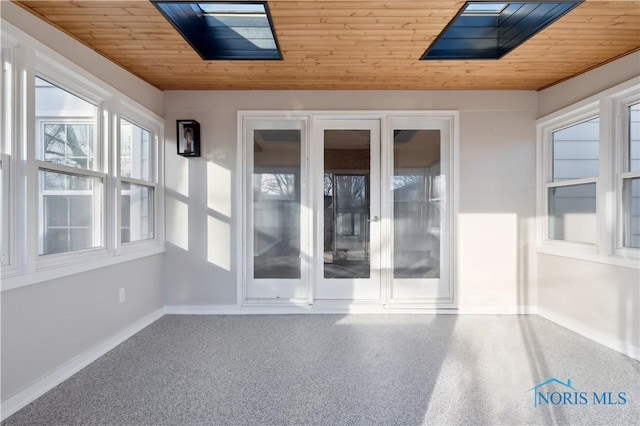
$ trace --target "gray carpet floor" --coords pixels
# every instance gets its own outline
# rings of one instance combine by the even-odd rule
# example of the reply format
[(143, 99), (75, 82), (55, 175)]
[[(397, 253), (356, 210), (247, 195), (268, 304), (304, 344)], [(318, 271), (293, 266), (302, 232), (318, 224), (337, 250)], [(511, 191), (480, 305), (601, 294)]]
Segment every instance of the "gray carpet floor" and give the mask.
[[(482, 424), (487, 425), (560, 424), (637, 425), (640, 421), (640, 363), (536, 316), (374, 315), (249, 315), (245, 316), (165, 316), (3, 422), (7, 425), (411, 425), (423, 424), (448, 425)], [(527, 390), (553, 377), (565, 383), (570, 378), (573, 389), (563, 405), (541, 402), (534, 407), (534, 392)], [(568, 389), (555, 382), (538, 389), (561, 394)], [(594, 391), (601, 403), (593, 403)], [(611, 398), (601, 396), (610, 391)]]

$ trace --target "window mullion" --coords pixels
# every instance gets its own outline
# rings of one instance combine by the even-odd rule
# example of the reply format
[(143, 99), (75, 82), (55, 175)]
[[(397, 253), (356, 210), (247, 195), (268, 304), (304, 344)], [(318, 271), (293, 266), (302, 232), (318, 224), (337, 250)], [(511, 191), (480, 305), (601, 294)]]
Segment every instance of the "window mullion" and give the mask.
[(65, 174), (83, 176), (97, 178), (106, 181), (107, 175), (106, 173), (85, 169), (71, 167), (55, 163), (42, 161), (40, 160), (34, 160), (38, 170), (45, 170), (57, 172)]
[(564, 181), (554, 182), (548, 182), (546, 185), (547, 188), (552, 188), (561, 187), (572, 186), (591, 183), (599, 183), (599, 178), (593, 178), (573, 179)]
[(120, 177), (120, 181), (123, 182), (131, 183), (136, 185), (150, 187), (150, 188), (154, 188), (158, 185), (156, 183), (146, 180), (137, 179), (128, 177)]

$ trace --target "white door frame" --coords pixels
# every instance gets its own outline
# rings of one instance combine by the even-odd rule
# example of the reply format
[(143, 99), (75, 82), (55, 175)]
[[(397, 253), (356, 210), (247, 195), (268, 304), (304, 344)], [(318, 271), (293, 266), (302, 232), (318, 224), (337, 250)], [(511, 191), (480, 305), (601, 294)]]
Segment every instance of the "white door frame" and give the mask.
[[(445, 254), (449, 256), (448, 265), (442, 265), (448, 275), (448, 295), (437, 300), (420, 300), (395, 303), (389, 298), (392, 277), (390, 272), (391, 262), (390, 243), (381, 240), (381, 277), (382, 297), (378, 303), (381, 312), (384, 308), (403, 309), (447, 309), (456, 308), (459, 299), (457, 278), (458, 240), (457, 226), (458, 220), (458, 177), (459, 113), (455, 111), (312, 111), (255, 111), (238, 111), (237, 118), (236, 198), (235, 204), (237, 216), (234, 220), (236, 235), (240, 238), (236, 238), (237, 302), (238, 308), (249, 306), (305, 306), (312, 311), (323, 311), (331, 305), (314, 301), (313, 289), (315, 284), (314, 272), (310, 269), (303, 273), (309, 295), (305, 300), (291, 301), (264, 300), (260, 303), (248, 302), (246, 298), (247, 266), (246, 260), (247, 228), (246, 216), (247, 202), (247, 192), (246, 179), (248, 169), (245, 136), (245, 122), (256, 120), (264, 121), (305, 120), (306, 128), (303, 132), (303, 167), (307, 167), (307, 176), (314, 175), (317, 161), (310, 161), (310, 150), (314, 148), (314, 143), (311, 137), (314, 131), (314, 121), (319, 120), (381, 120), (381, 184), (390, 187), (389, 177), (393, 172), (393, 161), (390, 150), (393, 144), (393, 121), (418, 120), (438, 122), (449, 134), (449, 154), (441, 153), (442, 162), (447, 162), (449, 166), (449, 174), (447, 178), (449, 198), (446, 203), (449, 234), (448, 238), (449, 244)], [(307, 182), (302, 182), (306, 187), (307, 197), (302, 207), (305, 213), (301, 217), (306, 221), (307, 231), (302, 232), (309, 243), (302, 256), (306, 259), (303, 263), (303, 272), (306, 265), (310, 268), (316, 251), (316, 244), (312, 239), (316, 224), (323, 214), (322, 209), (313, 208), (314, 190)], [(390, 217), (388, 213), (392, 207), (388, 191), (381, 191), (381, 218)], [(391, 235), (391, 223), (383, 220), (380, 227), (382, 235)], [(350, 305), (336, 303), (334, 308), (349, 310)]]

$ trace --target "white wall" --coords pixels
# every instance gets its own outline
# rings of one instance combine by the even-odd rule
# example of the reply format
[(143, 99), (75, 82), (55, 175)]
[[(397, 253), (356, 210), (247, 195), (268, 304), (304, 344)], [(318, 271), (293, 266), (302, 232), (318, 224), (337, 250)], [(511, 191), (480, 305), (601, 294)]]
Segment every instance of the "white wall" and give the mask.
[[(60, 367), (126, 329), (142, 318), (162, 308), (161, 270), (162, 254), (3, 292), (1, 296), (2, 370), (1, 386), (3, 403), (39, 380), (54, 372)], [(126, 302), (119, 304), (119, 288), (126, 288)]]
[[(580, 333), (629, 354), (640, 356), (640, 270), (556, 256), (539, 254), (538, 259), (538, 310), (540, 314)], [(577, 77), (539, 92), (540, 117), (640, 75), (640, 53), (639, 51)]]
[(640, 270), (543, 254), (540, 254), (538, 260), (538, 306), (539, 314), (577, 332), (624, 353), (640, 356)]
[[(235, 209), (236, 195), (236, 113), (242, 110), (460, 110), (460, 230), (459, 234), (460, 270), (459, 274), (461, 307), (467, 311), (514, 311), (516, 305), (534, 305), (536, 301), (534, 281), (536, 271), (534, 245), (535, 210), (535, 127), (536, 93), (521, 91), (486, 92), (478, 91), (351, 91), (171, 91), (165, 92), (167, 212), (167, 260), (164, 264), (166, 305), (223, 305), (236, 303), (237, 270), (241, 261), (235, 257), (239, 237), (236, 233), (236, 222), (240, 219)], [(202, 159), (185, 159), (175, 154), (175, 119), (195, 119), (201, 123)]]
[[(120, 264), (1, 292), (1, 368), (2, 372), (1, 387), (3, 410), (8, 410), (4, 403), (27, 389), (38, 385), (38, 380), (53, 375), (67, 363), (76, 361), (78, 357), (115, 336), (129, 330), (131, 326), (157, 312), (163, 305), (161, 279), (162, 254)], [(100, 78), (105, 82), (156, 113), (162, 113), (162, 93), (69, 37), (9, 2), (1, 1), (2, 18)], [(118, 304), (118, 290), (125, 286), (127, 299), (124, 304)]]

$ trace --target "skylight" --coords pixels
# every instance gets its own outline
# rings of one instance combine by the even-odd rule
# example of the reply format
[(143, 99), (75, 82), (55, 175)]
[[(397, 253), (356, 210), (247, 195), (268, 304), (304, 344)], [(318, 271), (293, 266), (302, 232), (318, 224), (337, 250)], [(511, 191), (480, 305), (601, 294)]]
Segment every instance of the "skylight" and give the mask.
[(253, 14), (266, 15), (265, 4), (247, 3), (197, 3), (203, 12), (210, 14)]
[(564, 15), (585, 0), (561, 1), (525, 1), (510, 3), (505, 3), (473, 1), (468, 1), (422, 56), (420, 60), (471, 59), (499, 59), (540, 31)]
[(275, 60), (282, 59), (275, 36), (266, 2), (191, 2), (152, 0), (152, 2), (167, 19), (204, 60)]
[(468, 3), (466, 7), (464, 8), (462, 13), (465, 15), (490, 14), (496, 15), (502, 12), (507, 5), (506, 3)]

